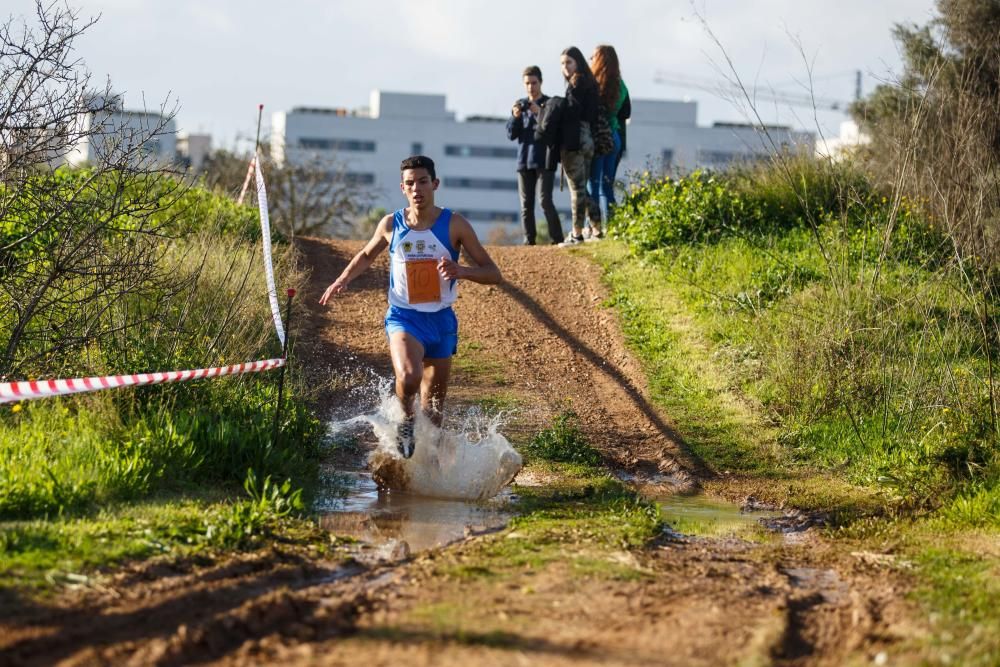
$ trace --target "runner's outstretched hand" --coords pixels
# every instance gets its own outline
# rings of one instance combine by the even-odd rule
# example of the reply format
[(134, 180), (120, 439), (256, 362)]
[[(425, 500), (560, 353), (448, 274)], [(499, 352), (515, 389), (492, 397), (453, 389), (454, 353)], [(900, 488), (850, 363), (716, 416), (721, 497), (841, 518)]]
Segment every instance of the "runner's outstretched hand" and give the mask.
[(339, 278), (327, 288), (319, 300), (320, 305), (324, 305), (327, 303), (331, 296), (342, 293), (346, 290), (346, 282)]

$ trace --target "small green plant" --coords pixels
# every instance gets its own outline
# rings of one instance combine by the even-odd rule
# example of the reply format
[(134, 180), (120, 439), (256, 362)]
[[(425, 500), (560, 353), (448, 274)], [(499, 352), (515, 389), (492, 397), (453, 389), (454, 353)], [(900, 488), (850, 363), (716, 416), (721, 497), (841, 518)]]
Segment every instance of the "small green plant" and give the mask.
[(291, 480), (286, 479), (281, 485), (272, 482), (269, 475), (260, 484), (253, 469), (248, 469), (244, 484), (244, 488), (251, 500), (251, 504), (260, 514), (275, 518), (283, 518), (302, 511), (304, 507), (302, 500), (302, 489), (292, 489)]
[(571, 463), (595, 466), (601, 464), (601, 456), (586, 440), (579, 426), (577, 415), (571, 411), (564, 411), (555, 418), (553, 426), (538, 433), (528, 444), (526, 450), (529, 455), (552, 462)]
[(238, 502), (219, 512), (209, 524), (206, 531), (206, 539), (216, 545), (232, 548), (244, 548), (255, 545), (261, 538), (268, 536), (281, 521), (303, 511), (302, 489), (293, 489), (291, 481), (286, 479), (281, 485), (273, 483), (269, 475), (260, 483), (254, 469), (248, 469), (244, 484), (244, 488), (250, 499)]

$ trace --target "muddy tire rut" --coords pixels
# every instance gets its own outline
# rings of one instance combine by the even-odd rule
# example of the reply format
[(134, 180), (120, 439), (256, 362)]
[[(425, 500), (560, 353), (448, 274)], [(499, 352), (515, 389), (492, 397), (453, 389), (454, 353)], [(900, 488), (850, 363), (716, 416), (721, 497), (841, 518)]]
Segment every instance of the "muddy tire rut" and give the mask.
[[(637, 580), (581, 579), (557, 563), (498, 589), (489, 579), (465, 581), (441, 576), (442, 567), (474, 563), (477, 538), (391, 562), (321, 561), (300, 550), (276, 548), (215, 563), (146, 563), (106, 577), (98, 587), (65, 593), (52, 602), (24, 602), (12, 593), (0, 603), (0, 665), (341, 664), (471, 665), (516, 664), (707, 665), (730, 664), (831, 665), (872, 660), (880, 651), (897, 649), (911, 632), (911, 610), (901, 598), (903, 584), (893, 572), (843, 554), (807, 530), (794, 541), (764, 547), (737, 540), (667, 536), (640, 552), (620, 555), (637, 563), (644, 575)], [(627, 349), (613, 311), (601, 306), (607, 296), (598, 268), (581, 256), (547, 247), (489, 249), (507, 280), (502, 286), (461, 285), (457, 309), (463, 350), (474, 356), (474, 363), (456, 363), (449, 402), (460, 405), (500, 394), (516, 397), (521, 409), (510, 425), (511, 437), (535, 433), (566, 408), (575, 411), (589, 440), (628, 478), (661, 490), (693, 489), (709, 472), (685, 450), (670, 421), (649, 402), (640, 366)], [(313, 274), (298, 302), (297, 352), (324, 416), (342, 415), (356, 377), (391, 374), (382, 328), (387, 270), (384, 258), (326, 310), (315, 301), (361, 245), (355, 242), (303, 239), (297, 245)], [(483, 613), (483, 632), (454, 632), (439, 623), (414, 621), (414, 608), (443, 608), (458, 596)]]

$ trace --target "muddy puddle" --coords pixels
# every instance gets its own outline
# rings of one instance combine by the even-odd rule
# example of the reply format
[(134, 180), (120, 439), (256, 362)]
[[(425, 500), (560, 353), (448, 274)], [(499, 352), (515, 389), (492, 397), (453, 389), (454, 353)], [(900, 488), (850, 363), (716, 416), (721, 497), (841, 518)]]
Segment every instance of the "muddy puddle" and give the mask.
[(355, 415), (328, 422), (328, 436), (332, 446), (330, 465), (323, 475), (327, 483), (314, 505), (324, 528), (337, 535), (357, 538), (368, 556), (393, 560), (504, 527), (513, 515), (509, 485), (521, 467), (521, 458), (501, 433), (502, 419), (469, 407), (453, 410), (443, 426), (435, 426), (419, 410), (415, 422), (416, 450), (410, 459), (401, 459), (396, 450), (396, 433), (403, 412), (388, 380), (380, 378), (361, 387), (357, 407), (346, 409)]
[(512, 495), (507, 489), (489, 501), (473, 502), (438, 499), (397, 492), (380, 491), (367, 470), (336, 473), (340, 494), (319, 499), (315, 505), (324, 528), (338, 535), (353, 537), (367, 544), (375, 557), (393, 560), (405, 557), (411, 553), (443, 546), (470, 536), (502, 529), (512, 517)]
[(696, 494), (692, 495), (674, 494), (655, 498), (660, 505), (664, 519), (674, 533), (681, 535), (706, 536), (740, 536), (758, 530), (763, 530), (769, 521), (783, 516), (782, 512), (774, 510), (743, 510), (738, 505)]

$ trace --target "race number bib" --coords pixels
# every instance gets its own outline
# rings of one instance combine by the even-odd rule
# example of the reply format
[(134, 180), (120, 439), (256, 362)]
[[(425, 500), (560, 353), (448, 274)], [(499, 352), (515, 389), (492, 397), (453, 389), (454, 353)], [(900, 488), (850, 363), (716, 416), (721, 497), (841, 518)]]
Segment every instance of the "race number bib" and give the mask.
[(410, 260), (405, 263), (408, 295), (408, 303), (413, 304), (441, 301), (441, 291), (440, 280), (437, 268), (437, 259), (422, 259), (420, 260)]

